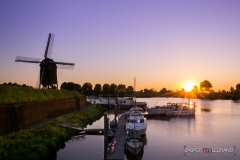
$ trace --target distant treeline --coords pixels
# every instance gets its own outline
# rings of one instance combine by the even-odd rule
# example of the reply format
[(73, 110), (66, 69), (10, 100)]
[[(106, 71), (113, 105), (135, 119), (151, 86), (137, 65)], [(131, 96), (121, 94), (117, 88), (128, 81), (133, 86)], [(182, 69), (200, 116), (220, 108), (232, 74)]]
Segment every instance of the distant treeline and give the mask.
[(212, 84), (207, 80), (205, 80), (200, 83), (200, 87), (199, 90), (197, 86), (193, 86), (193, 87), (192, 91), (188, 92), (185, 91), (184, 88), (180, 91), (176, 91), (165, 89), (167, 88), (163, 88), (159, 91), (154, 90), (156, 89), (146, 89), (138, 91), (135, 92), (133, 86), (127, 86), (126, 88), (126, 85), (122, 84), (117, 85), (113, 83), (111, 84), (107, 84), (107, 83), (102, 86), (101, 84), (96, 84), (93, 89), (93, 85), (89, 82), (84, 83), (82, 86), (79, 84), (71, 82), (63, 82), (60, 88), (62, 89), (71, 90), (75, 90), (87, 96), (91, 95), (98, 96), (118, 96), (122, 97), (126, 96), (147, 97), (174, 97), (187, 98), (210, 99), (240, 99), (240, 83), (236, 85), (236, 89), (232, 88), (231, 86), (229, 91), (221, 90), (223, 91), (214, 92), (212, 88)]

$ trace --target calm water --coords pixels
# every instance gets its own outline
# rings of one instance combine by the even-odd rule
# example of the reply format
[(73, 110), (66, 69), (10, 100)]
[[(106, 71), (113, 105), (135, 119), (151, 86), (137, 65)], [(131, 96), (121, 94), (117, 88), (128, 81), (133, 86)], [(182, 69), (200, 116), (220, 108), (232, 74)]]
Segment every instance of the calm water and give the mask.
[[(194, 118), (181, 117), (154, 119), (147, 119), (147, 126), (148, 124), (147, 133), (145, 139), (144, 152), (141, 159), (146, 160), (160, 160), (158, 159), (167, 160), (165, 159), (173, 160), (177, 159), (181, 160), (200, 159), (216, 159), (220, 160), (231, 159), (240, 159), (240, 103), (229, 100), (200, 100), (194, 99), (190, 101), (196, 102), (197, 107), (196, 110), (196, 114)], [(61, 150), (57, 153), (57, 160), (75, 160), (79, 159), (88, 160), (94, 160), (103, 159), (103, 152), (104, 148), (103, 143), (103, 136), (94, 136), (86, 135), (85, 139), (81, 139), (78, 141), (66, 144), (65, 148)], [(138, 98), (137, 101), (146, 101), (150, 107), (154, 106), (155, 104), (160, 105), (164, 105), (168, 102), (187, 102), (187, 99), (175, 98)], [(210, 148), (214, 149), (223, 148), (233, 149), (233, 153), (206, 153), (202, 152), (198, 153), (192, 153), (188, 152), (184, 154), (185, 151), (184, 146), (187, 148)], [(103, 128), (103, 117), (99, 121), (95, 122), (92, 126), (88, 126), (88, 128)], [(130, 157), (125, 156), (126, 160)], [(202, 110), (203, 108), (208, 110)]]

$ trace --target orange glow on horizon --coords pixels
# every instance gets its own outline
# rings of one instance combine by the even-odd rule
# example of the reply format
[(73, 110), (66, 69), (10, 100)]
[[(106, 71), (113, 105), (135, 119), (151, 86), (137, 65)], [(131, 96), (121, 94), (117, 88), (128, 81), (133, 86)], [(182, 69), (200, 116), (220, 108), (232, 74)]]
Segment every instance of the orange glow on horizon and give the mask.
[(190, 81), (187, 82), (183, 84), (185, 85), (183, 87), (186, 92), (190, 92), (193, 88), (193, 86), (196, 84), (194, 82)]

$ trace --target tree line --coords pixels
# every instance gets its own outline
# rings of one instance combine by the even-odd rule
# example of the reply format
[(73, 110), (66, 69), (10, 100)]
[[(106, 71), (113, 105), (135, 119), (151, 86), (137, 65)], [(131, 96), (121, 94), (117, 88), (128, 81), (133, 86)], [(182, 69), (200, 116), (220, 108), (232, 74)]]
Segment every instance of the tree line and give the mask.
[(221, 90), (223, 91), (214, 92), (213, 87), (211, 82), (207, 80), (203, 80), (200, 84), (198, 89), (198, 86), (193, 86), (193, 88), (188, 94), (184, 89), (183, 87), (181, 91), (176, 90), (178, 91), (168, 90), (167, 88), (163, 88), (159, 91), (157, 91), (153, 88), (149, 89), (145, 89), (138, 91), (135, 92), (133, 86), (127, 86), (123, 84), (118, 85), (114, 83), (110, 84), (105, 83), (104, 85), (99, 84), (95, 84), (94, 88), (93, 85), (89, 82), (84, 83), (82, 86), (79, 84), (72, 82), (64, 82), (62, 83), (60, 88), (62, 89), (71, 90), (75, 90), (82, 94), (88, 96), (92, 95), (97, 96), (126, 96), (147, 97), (157, 97), (155, 96), (162, 97), (186, 97), (190, 96), (194, 98), (217, 99), (215, 98), (224, 99), (238, 99), (240, 96), (240, 83), (236, 85), (236, 86), (235, 90), (234, 87), (230, 87), (230, 91)]

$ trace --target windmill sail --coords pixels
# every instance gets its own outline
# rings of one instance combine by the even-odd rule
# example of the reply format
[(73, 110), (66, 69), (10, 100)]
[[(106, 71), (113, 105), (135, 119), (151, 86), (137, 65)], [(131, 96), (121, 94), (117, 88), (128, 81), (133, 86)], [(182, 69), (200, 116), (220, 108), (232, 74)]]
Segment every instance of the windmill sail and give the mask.
[(45, 58), (51, 58), (53, 46), (54, 40), (55, 35), (51, 33), (49, 33), (48, 39), (45, 52), (44, 57)]
[(64, 69), (73, 70), (74, 69), (74, 65), (69, 65), (63, 64), (65, 65), (61, 64), (56, 64), (58, 69)]
[(38, 58), (34, 58), (28, 57), (17, 56), (15, 60), (15, 62), (21, 62), (34, 63), (40, 63), (41, 61), (40, 60), (42, 59)]

